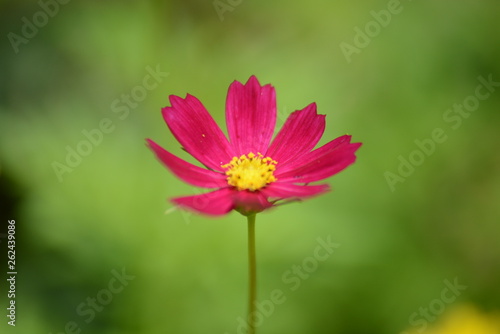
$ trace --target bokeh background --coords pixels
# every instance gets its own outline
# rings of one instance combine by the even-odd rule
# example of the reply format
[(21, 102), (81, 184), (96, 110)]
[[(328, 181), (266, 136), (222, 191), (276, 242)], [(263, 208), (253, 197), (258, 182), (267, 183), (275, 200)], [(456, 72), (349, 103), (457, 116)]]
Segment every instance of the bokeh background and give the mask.
[[(265, 301), (276, 288), (287, 298), (260, 321), (259, 333), (381, 333), (420, 332), (438, 325), (456, 306), (489, 317), (500, 309), (500, 109), (500, 87), (494, 87), (469, 115), (446, 114), (449, 109), (474, 95), (482, 77), (500, 82), (499, 1), (389, 1), (334, 2), (323, 0), (304, 2), (252, 0), (191, 1), (1, 1), (0, 115), (1, 279), (1, 333), (176, 333), (244, 333), (238, 319), (245, 316), (247, 292), (246, 220), (235, 212), (218, 220), (173, 210), (167, 198), (201, 192), (174, 178), (148, 151), (143, 140), (149, 137), (190, 162), (162, 120), (160, 108), (169, 104), (168, 96), (191, 94), (199, 98), (222, 126), (227, 88), (233, 80), (246, 81), (251, 74), (276, 87), (280, 127), (288, 114), (314, 101), (327, 117), (327, 127), (321, 144), (346, 133), (363, 143), (356, 164), (328, 180), (334, 190), (327, 195), (260, 214), (257, 218), (259, 297)], [(17, 221), (17, 327), (6, 324), (7, 220)], [(293, 289), (282, 276), (313, 255), (319, 238), (329, 238), (340, 246)], [(442, 129), (446, 137), (403, 178), (390, 185), (387, 175), (398, 175), (401, 159), (418, 158), (416, 140), (427, 140), (435, 129)], [(441, 300), (447, 282), (465, 286), (450, 303)], [(85, 133), (99, 128), (104, 120), (107, 131), (88, 148)], [(153, 89), (140, 88), (149, 71), (161, 72)], [(375, 23), (374, 14), (398, 8), (382, 25)], [(500, 333), (498, 327), (487, 332), (472, 325), (463, 334)], [(126, 273), (123, 288), (117, 293), (116, 273)], [(86, 156), (68, 158), (68, 152), (79, 148)], [(356, 47), (363, 46), (347, 56), (340, 45)], [(372, 29), (369, 38), (355, 37), (366, 28)], [(419, 313), (431, 306), (430, 319)], [(110, 293), (109, 283), (115, 284), (115, 293)]]

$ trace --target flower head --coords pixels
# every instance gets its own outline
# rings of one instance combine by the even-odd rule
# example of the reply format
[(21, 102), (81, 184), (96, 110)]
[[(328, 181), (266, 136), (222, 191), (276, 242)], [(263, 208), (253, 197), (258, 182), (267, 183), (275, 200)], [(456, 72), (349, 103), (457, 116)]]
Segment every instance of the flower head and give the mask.
[(450, 311), (448, 311), (434, 324), (427, 329), (427, 326), (417, 328), (413, 328), (403, 333), (412, 334), (487, 334), (496, 334), (500, 333), (500, 314), (498, 311), (490, 313), (485, 313), (481, 311), (473, 305), (464, 304), (457, 306)]
[(177, 96), (169, 96), (171, 106), (162, 109), (162, 113), (169, 129), (185, 150), (207, 168), (203, 168), (187, 162), (172, 154), (150, 139), (146, 141), (160, 161), (175, 175), (191, 185), (214, 190), (198, 195), (173, 198), (172, 202), (180, 207), (211, 215), (223, 215), (234, 209), (245, 215), (257, 213), (284, 201), (300, 200), (327, 192), (329, 188), (328, 184), (308, 185), (310, 183), (322, 180), (339, 172), (354, 162), (356, 158), (355, 153), (362, 143), (350, 143), (351, 136), (345, 135), (333, 140), (314, 150), (325, 129), (325, 115), (317, 115), (315, 103), (292, 113), (274, 139), (272, 139), (276, 121), (276, 102), (275, 89), (270, 85), (261, 86), (256, 77), (252, 75), (245, 85), (235, 80), (229, 87), (226, 103), (226, 121), (229, 140), (225, 136), (201, 102), (189, 93), (184, 99)]

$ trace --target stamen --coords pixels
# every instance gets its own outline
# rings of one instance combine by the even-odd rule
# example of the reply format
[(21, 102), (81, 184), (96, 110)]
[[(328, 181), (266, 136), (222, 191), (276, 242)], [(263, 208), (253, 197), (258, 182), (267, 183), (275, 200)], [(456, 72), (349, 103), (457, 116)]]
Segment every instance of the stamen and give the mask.
[(222, 168), (227, 169), (225, 173), (227, 176), (228, 185), (236, 187), (240, 191), (245, 190), (256, 191), (277, 180), (273, 173), (275, 170), (276, 161), (269, 157), (264, 157), (260, 152), (255, 155), (252, 151), (247, 155), (243, 155), (239, 157), (233, 157), (231, 161), (227, 164), (221, 165)]

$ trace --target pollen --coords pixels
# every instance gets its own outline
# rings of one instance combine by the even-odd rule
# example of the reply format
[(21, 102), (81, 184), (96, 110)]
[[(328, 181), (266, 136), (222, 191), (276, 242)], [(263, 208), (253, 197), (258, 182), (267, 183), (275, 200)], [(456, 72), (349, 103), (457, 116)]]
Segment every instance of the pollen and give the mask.
[(226, 169), (227, 180), (229, 185), (234, 187), (241, 191), (243, 190), (256, 191), (277, 180), (273, 174), (275, 170), (277, 162), (269, 157), (265, 157), (260, 153), (255, 154), (251, 152), (249, 154), (238, 157), (233, 157), (231, 161), (227, 164), (221, 165), (222, 168)]

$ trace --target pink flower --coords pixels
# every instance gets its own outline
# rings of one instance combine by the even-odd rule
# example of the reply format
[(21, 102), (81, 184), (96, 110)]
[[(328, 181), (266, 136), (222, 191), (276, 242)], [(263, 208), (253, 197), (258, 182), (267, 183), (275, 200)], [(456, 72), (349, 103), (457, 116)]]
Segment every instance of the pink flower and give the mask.
[(226, 119), (229, 141), (201, 102), (196, 98), (188, 94), (185, 99), (173, 95), (169, 97), (171, 106), (162, 109), (163, 116), (171, 132), (186, 151), (207, 168), (202, 168), (187, 162), (172, 154), (148, 138), (147, 143), (162, 163), (180, 179), (194, 186), (217, 189), (200, 195), (172, 198), (172, 202), (180, 207), (211, 215), (224, 215), (234, 209), (247, 216), (265, 210), (282, 201), (300, 200), (321, 194), (330, 190), (328, 184), (308, 185), (310, 183), (322, 180), (336, 174), (355, 162), (355, 152), (362, 143), (350, 143), (351, 136), (344, 135), (314, 150), (325, 129), (325, 115), (317, 115), (315, 103), (292, 113), (276, 136), (272, 141), (276, 120), (276, 102), (275, 89), (270, 85), (261, 86), (256, 77), (252, 75), (245, 85), (235, 80), (229, 87), (226, 102)]

